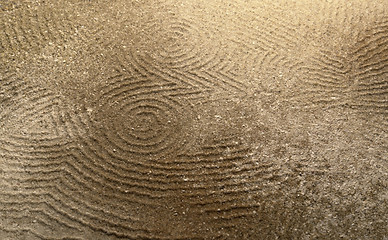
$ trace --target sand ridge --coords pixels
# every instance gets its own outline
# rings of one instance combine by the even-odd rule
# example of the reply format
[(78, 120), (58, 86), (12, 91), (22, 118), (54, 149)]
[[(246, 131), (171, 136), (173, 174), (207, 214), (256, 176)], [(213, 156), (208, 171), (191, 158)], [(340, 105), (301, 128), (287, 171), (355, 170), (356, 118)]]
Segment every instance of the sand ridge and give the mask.
[(388, 237), (388, 213), (386, 209), (388, 192), (388, 111), (388, 5), (386, 1), (235, 1), (228, 3), (221, 1), (70, 1), (6, 1), (0, 4), (0, 239), (341, 239), (383, 239)]

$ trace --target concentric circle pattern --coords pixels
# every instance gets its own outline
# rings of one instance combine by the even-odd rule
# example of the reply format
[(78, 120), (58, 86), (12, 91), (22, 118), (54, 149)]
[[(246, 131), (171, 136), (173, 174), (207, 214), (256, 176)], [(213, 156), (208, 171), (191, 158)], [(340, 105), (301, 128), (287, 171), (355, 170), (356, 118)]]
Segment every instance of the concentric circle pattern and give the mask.
[(126, 1), (122, 0), (76, 1), (0, 0), (0, 239), (57, 240), (95, 240), (282, 239), (387, 239), (388, 152), (388, 2), (379, 0), (364, 1), (276, 0), (247, 1), (201, 0)]
[(141, 34), (137, 37), (134, 46), (132, 46), (132, 51), (135, 59), (144, 63), (143, 67), (152, 70), (153, 68), (162, 70), (163, 68), (187, 70), (198, 68), (207, 64), (215, 57), (219, 47), (219, 39), (216, 39), (214, 35), (215, 32), (202, 27), (191, 20), (182, 19), (166, 19), (162, 21), (151, 21), (145, 24)]
[(141, 96), (132, 98), (124, 99), (112, 107), (115, 111), (110, 118), (110, 122), (104, 122), (104, 128), (107, 135), (107, 139), (101, 139), (104, 143), (111, 147), (114, 155), (125, 157), (139, 157), (145, 159), (156, 159), (167, 156), (172, 153), (176, 153), (184, 142), (181, 138), (184, 134), (184, 127), (185, 121), (179, 116), (183, 113), (181, 107), (172, 101), (159, 96)]

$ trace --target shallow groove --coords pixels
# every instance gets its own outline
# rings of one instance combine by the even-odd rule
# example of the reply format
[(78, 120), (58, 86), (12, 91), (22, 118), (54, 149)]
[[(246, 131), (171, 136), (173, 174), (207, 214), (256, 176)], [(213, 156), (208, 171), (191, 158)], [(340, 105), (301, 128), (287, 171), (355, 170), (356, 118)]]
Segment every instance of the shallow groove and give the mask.
[(388, 19), (384, 1), (363, 2), (359, 1), (262, 1), (250, 2), (238, 0), (226, 4), (222, 1), (139, 2), (111, 1), (67, 1), (47, 2), (38, 0), (0, 3), (0, 194), (0, 235), (6, 238), (65, 239), (263, 239), (356, 238), (380, 239), (387, 234), (382, 222), (387, 216), (382, 203), (386, 196), (386, 162), (388, 98)]

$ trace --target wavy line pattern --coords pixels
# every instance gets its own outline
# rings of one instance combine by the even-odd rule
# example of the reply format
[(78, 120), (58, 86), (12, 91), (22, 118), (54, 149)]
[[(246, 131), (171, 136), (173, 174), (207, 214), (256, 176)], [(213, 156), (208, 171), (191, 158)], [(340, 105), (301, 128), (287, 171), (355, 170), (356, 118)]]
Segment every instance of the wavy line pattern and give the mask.
[[(224, 174), (246, 174), (248, 178), (251, 170), (246, 166), (237, 171), (232, 169), (236, 164), (229, 161), (238, 161), (240, 165), (249, 164), (249, 159), (245, 159), (248, 149), (235, 143), (222, 143), (206, 145), (200, 153), (178, 155), (178, 147), (190, 138), (183, 133), (185, 121), (176, 118), (183, 115), (191, 121), (189, 112), (184, 113), (184, 108), (166, 96), (155, 94), (151, 82), (122, 78), (116, 79), (102, 89), (96, 103), (103, 109), (112, 109), (109, 113), (105, 112), (101, 114), (86, 110), (81, 112), (62, 112), (66, 107), (60, 99), (47, 90), (31, 85), (23, 84), (21, 80), (11, 76), (3, 81), (2, 92), (14, 98), (5, 97), (1, 119), (4, 127), (14, 126), (0, 139), (2, 158), (7, 159), (6, 172), (2, 180), (11, 184), (16, 182), (23, 187), (23, 195), (10, 189), (2, 193), (2, 205), (5, 211), (18, 212), (11, 209), (25, 209), (36, 214), (39, 223), (44, 225), (46, 219), (79, 232), (85, 227), (119, 237), (134, 238), (160, 235), (156, 232), (137, 226), (137, 220), (124, 213), (129, 211), (111, 201), (113, 198), (134, 205), (158, 206), (160, 202), (173, 196), (191, 197), (206, 197), (210, 191), (231, 195), (228, 201), (232, 203), (241, 198), (233, 195), (242, 192), (234, 189), (238, 184), (224, 177)], [(14, 128), (18, 116), (24, 117), (20, 128)], [(101, 204), (109, 206), (108, 210), (100, 209)], [(171, 89), (167, 86), (161, 93), (168, 93)], [(198, 202), (189, 203), (192, 207), (196, 207)], [(225, 156), (223, 149), (227, 149), (229, 155)], [(203, 172), (197, 172), (200, 165)], [(127, 126), (118, 123), (128, 122)], [(180, 142), (167, 142), (172, 140)]]
[(31, 3), (26, 7), (23, 2), (19, 8), (16, 3), (13, 8), (11, 3), (12, 10), (2, 12), (0, 16), (0, 53), (12, 54), (12, 53), (37, 51), (42, 48), (48, 45), (59, 44), (72, 40), (76, 31), (71, 18), (67, 12), (60, 8), (47, 4), (37, 4)]
[[(1, 136), (1, 158), (7, 160), (2, 167), (4, 173), (2, 179), (10, 188), (5, 188), (1, 195), (1, 201), (4, 211), (13, 213), (6, 218), (14, 219), (16, 211), (11, 209), (25, 209), (30, 212), (36, 212), (37, 221), (41, 222), (45, 219), (51, 219), (51, 226), (56, 223), (74, 230), (79, 234), (82, 229), (89, 228), (118, 236), (129, 237), (152, 235), (152, 232), (140, 227), (130, 226), (130, 222), (138, 222), (134, 219), (124, 214), (128, 211), (117, 205), (115, 211), (101, 210), (98, 206), (103, 203), (96, 196), (96, 186), (102, 188), (100, 179), (88, 175), (83, 166), (75, 162), (77, 155), (71, 152), (75, 147), (74, 143), (69, 138), (71, 134), (65, 123), (66, 113), (61, 113), (64, 107), (59, 98), (44, 89), (34, 86), (15, 83), (22, 81), (11, 77), (2, 80), (3, 86), (1, 90), (9, 96), (16, 95), (11, 101), (5, 98), (2, 105), (4, 109), (1, 116), (4, 129), (9, 129)], [(23, 194), (14, 190), (14, 182), (18, 183), (18, 189), (23, 189)], [(17, 116), (22, 116), (22, 122), (18, 123)], [(88, 178), (98, 182), (93, 185)], [(85, 202), (87, 195), (90, 199)], [(107, 220), (108, 217), (116, 220)], [(33, 234), (38, 234), (34, 230)]]
[[(234, 77), (227, 72), (222, 70), (230, 63), (223, 60), (223, 56), (222, 45), (217, 37), (220, 36), (216, 29), (209, 27), (205, 28), (199, 24), (193, 19), (183, 17), (177, 18), (171, 15), (171, 18), (163, 18), (166, 20), (153, 19), (145, 21), (144, 26), (141, 31), (137, 32), (130, 46), (120, 46), (121, 54), (117, 55), (117, 60), (122, 68), (129, 72), (131, 76), (138, 75), (145, 77), (158, 78), (162, 81), (166, 81), (177, 86), (171, 94), (174, 98), (185, 98), (192, 99), (200, 97), (207, 93), (214, 94), (222, 91), (226, 91), (235, 94), (245, 95), (247, 90), (243, 81)], [(112, 42), (112, 45), (117, 46), (120, 44)]]
[(336, 46), (332, 42), (318, 47), (314, 55), (308, 58), (307, 62), (303, 65), (302, 70), (305, 76), (302, 81), (303, 82), (304, 92), (298, 92), (297, 100), (302, 102), (305, 97), (311, 101), (306, 101), (306, 106), (315, 107), (347, 107), (363, 113), (386, 114), (387, 104), (386, 106), (387, 94), (386, 88), (387, 64), (387, 50), (386, 46), (387, 40), (387, 23), (383, 19), (375, 22), (370, 26), (364, 29), (360, 28), (359, 30), (354, 27), (355, 31), (343, 42)]
[[(306, 67), (308, 79), (304, 82), (308, 88), (303, 97), (309, 96), (312, 100), (309, 104), (315, 104), (323, 106), (348, 106), (363, 112), (381, 113), (386, 114), (386, 101), (387, 97), (386, 88), (386, 71), (387, 65), (386, 61), (387, 55), (387, 50), (384, 44), (379, 44), (379, 41), (386, 42), (386, 36), (381, 36), (377, 33), (367, 33), (365, 38), (357, 43), (352, 50), (352, 53), (346, 57), (327, 51), (321, 50), (311, 61), (311, 66)], [(381, 28), (377, 25), (377, 29)]]
[(353, 87), (353, 97), (351, 105), (362, 111), (377, 113), (387, 114), (388, 108), (388, 47), (387, 48), (388, 42), (388, 25), (386, 20), (374, 25), (374, 26), (365, 33), (365, 37), (356, 44), (355, 53), (359, 62), (357, 68), (357, 72), (356, 79), (357, 83)]
[[(386, 210), (378, 208), (385, 199), (384, 187), (375, 193), (364, 186), (364, 175), (383, 176), (386, 169), (388, 72), (388, 20), (384, 14), (363, 3), (352, 5), (335, 0), (330, 3), (314, 1), (293, 2), (271, 1), (249, 2), (237, 0), (227, 5), (222, 1), (169, 3), (131, 3), (119, 1), (38, 3), (0, 3), (0, 59), (15, 60), (15, 66), (5, 67), (0, 76), (0, 236), (4, 238), (43, 239), (238, 239), (312, 238), (319, 236), (354, 238), (365, 226), (357, 220), (353, 220), (358, 228), (339, 225), (336, 221), (354, 219), (344, 209), (363, 209), (367, 198), (377, 199), (362, 214), (373, 225), (367, 229), (368, 233), (383, 229), (374, 216), (386, 217)], [(41, 49), (51, 45), (66, 45), (63, 51), (82, 63), (84, 55), (74, 49), (82, 49), (97, 61), (91, 65), (72, 69), (76, 64), (55, 68), (62, 63), (33, 65), (46, 53)], [(62, 79), (53, 79), (50, 85), (39, 84), (44, 71), (58, 71), (64, 69), (80, 80), (91, 83), (91, 87), (70, 90), (65, 94), (56, 87)], [(363, 18), (360, 6), (373, 10), (375, 17)], [(65, 97), (73, 91), (76, 96), (83, 96), (84, 103)], [(20, 60), (11, 54), (23, 52), (30, 56)], [(340, 229), (338, 234), (327, 232), (332, 229), (326, 221)], [(29, 65), (42, 67), (29, 72)], [(378, 240), (380, 235), (366, 235)], [(110, 67), (113, 73), (103, 72)], [(81, 69), (84, 74), (72, 73)]]

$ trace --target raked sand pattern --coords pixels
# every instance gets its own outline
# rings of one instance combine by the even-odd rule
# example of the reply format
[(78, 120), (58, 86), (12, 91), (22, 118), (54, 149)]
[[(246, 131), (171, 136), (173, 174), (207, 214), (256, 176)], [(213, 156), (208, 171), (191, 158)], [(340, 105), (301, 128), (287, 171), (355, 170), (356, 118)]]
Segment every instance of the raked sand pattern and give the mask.
[(278, 0), (274, 1), (122, 1), (61, 0), (57, 1), (6, 1), (0, 1), (0, 239), (270, 239), (388, 239), (388, 4), (387, 0), (359, 1)]

